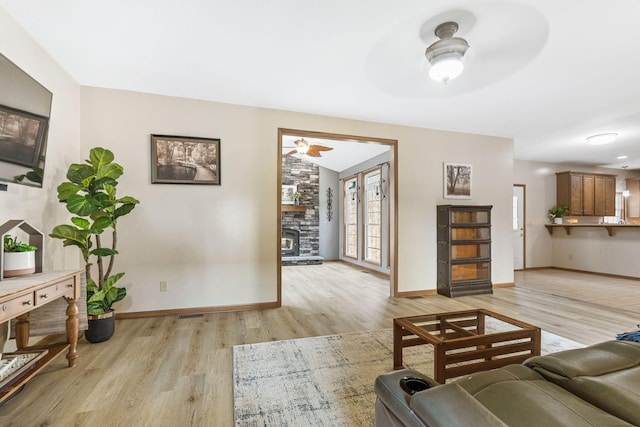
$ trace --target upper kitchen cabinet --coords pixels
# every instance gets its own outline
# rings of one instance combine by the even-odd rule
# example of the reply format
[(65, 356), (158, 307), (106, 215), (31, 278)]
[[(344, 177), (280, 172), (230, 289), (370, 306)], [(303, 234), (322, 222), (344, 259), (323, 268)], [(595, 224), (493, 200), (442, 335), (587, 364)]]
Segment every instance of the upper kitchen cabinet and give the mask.
[(616, 175), (610, 175), (567, 171), (557, 173), (557, 204), (568, 207), (571, 216), (611, 216), (615, 215), (615, 201)]

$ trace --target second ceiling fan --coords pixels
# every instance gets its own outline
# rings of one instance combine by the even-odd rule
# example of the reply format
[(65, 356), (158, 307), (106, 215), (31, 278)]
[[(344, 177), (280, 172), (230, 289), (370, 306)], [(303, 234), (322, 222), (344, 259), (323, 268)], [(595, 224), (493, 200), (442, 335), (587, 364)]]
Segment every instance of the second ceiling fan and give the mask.
[(310, 144), (303, 138), (300, 139), (293, 142), (297, 146), (292, 150), (285, 155), (288, 156), (298, 154), (305, 154), (312, 157), (322, 157), (320, 152), (333, 150), (333, 148), (320, 145), (316, 145)]

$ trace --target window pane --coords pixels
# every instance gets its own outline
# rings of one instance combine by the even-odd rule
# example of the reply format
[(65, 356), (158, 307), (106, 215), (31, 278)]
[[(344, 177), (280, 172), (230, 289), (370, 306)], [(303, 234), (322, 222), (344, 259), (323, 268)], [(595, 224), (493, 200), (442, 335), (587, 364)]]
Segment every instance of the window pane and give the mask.
[(382, 209), (382, 195), (381, 168), (376, 170), (369, 172), (364, 175), (364, 180), (365, 186), (364, 190), (365, 204), (364, 226), (365, 234), (365, 260), (381, 265), (381, 246), (382, 242), (381, 235)]
[(357, 258), (358, 254), (358, 222), (357, 207), (358, 203), (356, 178), (351, 178), (353, 179), (345, 180), (344, 187), (344, 255)]

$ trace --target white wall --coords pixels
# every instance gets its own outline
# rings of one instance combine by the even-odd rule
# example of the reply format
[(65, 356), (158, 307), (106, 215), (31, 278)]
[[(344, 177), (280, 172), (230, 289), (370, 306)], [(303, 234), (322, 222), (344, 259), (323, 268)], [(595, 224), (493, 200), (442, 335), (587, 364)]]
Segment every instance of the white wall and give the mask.
[[(319, 231), (320, 235), (319, 244), (319, 254), (327, 260), (337, 260), (339, 257), (339, 222), (341, 217), (339, 208), (340, 190), (340, 183), (338, 177), (338, 173), (327, 168), (319, 167)], [(327, 218), (327, 209), (328, 205), (327, 194), (328, 187), (333, 191), (332, 204), (333, 217), (330, 222)]]
[[(43, 188), (36, 188), (8, 183), (8, 192), (0, 192), (0, 223), (13, 219), (24, 219), (47, 235), (55, 225), (67, 221), (68, 216), (65, 207), (58, 202), (56, 190), (58, 183), (64, 179), (68, 163), (79, 161), (80, 131), (80, 86), (32, 40), (9, 16), (4, 10), (0, 8), (0, 52), (53, 93)], [(61, 241), (45, 237), (45, 270), (80, 268), (80, 257), (77, 251), (71, 252), (63, 251)]]
[[(580, 256), (581, 262), (573, 262), (569, 264), (566, 258), (566, 245), (570, 244), (564, 237), (550, 236), (544, 225), (549, 223), (547, 216), (548, 210), (556, 204), (556, 173), (569, 170), (596, 173), (613, 174), (617, 175), (616, 182), (617, 191), (625, 190), (625, 181), (627, 177), (638, 176), (638, 172), (628, 172), (623, 170), (548, 163), (518, 160), (514, 160), (514, 176), (513, 183), (526, 185), (526, 268), (555, 266), (596, 271), (584, 266), (597, 265), (603, 260), (596, 252), (587, 248), (603, 243), (601, 239), (592, 240), (587, 244), (581, 239), (574, 239), (576, 246), (581, 245), (586, 252)], [(592, 235), (600, 237), (602, 232), (606, 235), (605, 230), (593, 230)], [(608, 246), (619, 240), (605, 240)], [(611, 267), (617, 264), (611, 263)]]
[[(383, 138), (398, 139), (399, 195), (399, 288), (401, 292), (436, 288), (436, 245), (435, 206), (442, 202), (442, 161), (455, 161), (474, 164), (474, 197), (471, 204), (494, 204), (494, 283), (513, 282), (510, 224), (512, 160), (512, 142), (506, 139), (398, 126), (120, 91), (82, 87), (82, 152), (84, 157), (92, 146), (101, 145), (111, 149), (126, 170), (118, 191), (140, 198), (141, 204), (119, 224), (120, 252), (116, 270), (127, 272), (122, 282), (128, 286), (129, 297), (118, 306), (119, 311), (142, 311), (178, 308), (238, 305), (274, 301), (276, 297), (277, 264), (276, 215), (280, 191), (277, 187), (277, 132), (278, 127)], [(168, 185), (150, 184), (150, 137), (151, 133), (221, 138), (221, 186)], [(169, 281), (169, 292), (159, 293), (160, 280)]]

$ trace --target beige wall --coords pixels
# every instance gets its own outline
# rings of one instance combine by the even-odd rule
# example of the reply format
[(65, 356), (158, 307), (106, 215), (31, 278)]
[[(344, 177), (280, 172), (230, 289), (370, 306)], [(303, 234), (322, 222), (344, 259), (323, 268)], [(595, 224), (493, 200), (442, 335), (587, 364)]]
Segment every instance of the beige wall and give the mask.
[[(448, 202), (442, 198), (442, 161), (473, 163), (473, 204), (494, 204), (494, 283), (513, 282), (510, 222), (512, 159), (512, 142), (505, 139), (405, 127), (129, 92), (82, 87), (82, 152), (87, 154), (91, 147), (101, 145), (111, 149), (126, 170), (118, 190), (139, 198), (142, 203), (119, 224), (120, 255), (116, 270), (127, 272), (122, 282), (127, 285), (130, 297), (118, 305), (119, 311), (139, 311), (246, 304), (274, 301), (276, 297), (277, 229), (277, 128), (282, 127), (399, 140), (399, 290), (403, 292), (436, 288), (436, 246), (435, 205)], [(150, 133), (221, 138), (221, 186), (165, 185), (150, 183)], [(169, 281), (168, 292), (159, 293), (159, 281)]]
[[(55, 225), (67, 220), (66, 208), (57, 201), (56, 186), (64, 178), (68, 163), (79, 161), (80, 131), (80, 86), (56, 63), (0, 8), (0, 52), (53, 93), (51, 116), (43, 188), (33, 188), (22, 185), (8, 184), (8, 192), (0, 192), (0, 223), (12, 219), (24, 219), (47, 234)], [(63, 251), (59, 240), (45, 239), (45, 269), (67, 269), (80, 267), (80, 260), (78, 253), (70, 253)]]

